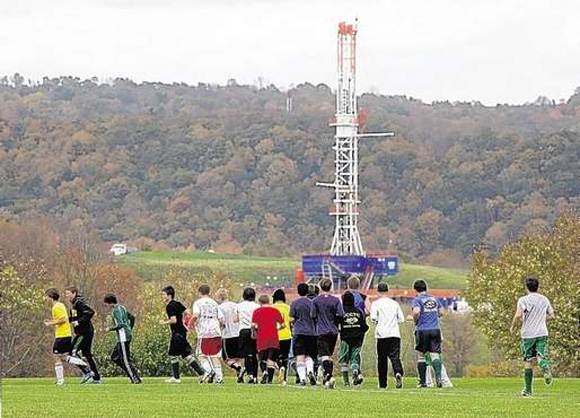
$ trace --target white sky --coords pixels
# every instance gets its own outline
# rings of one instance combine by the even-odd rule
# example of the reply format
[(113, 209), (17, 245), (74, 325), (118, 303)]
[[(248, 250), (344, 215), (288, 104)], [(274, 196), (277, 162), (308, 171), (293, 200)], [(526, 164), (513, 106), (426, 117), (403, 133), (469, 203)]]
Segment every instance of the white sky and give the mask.
[(534, 101), (540, 94), (555, 99), (568, 98), (580, 83), (580, 0), (541, 1), (495, 0), (320, 0), (30, 0), (0, 0), (0, 75), (22, 74), (26, 78), (39, 80), (44, 76), (72, 75), (84, 78), (129, 77), (136, 81), (184, 82), (195, 85), (199, 82), (225, 83), (231, 77), (244, 84), (252, 84), (259, 76), (283, 88), (304, 82), (335, 84), (336, 27), (339, 21), (359, 18), (358, 91), (373, 91), (385, 94), (402, 94), (425, 100), (478, 100), (488, 105)]

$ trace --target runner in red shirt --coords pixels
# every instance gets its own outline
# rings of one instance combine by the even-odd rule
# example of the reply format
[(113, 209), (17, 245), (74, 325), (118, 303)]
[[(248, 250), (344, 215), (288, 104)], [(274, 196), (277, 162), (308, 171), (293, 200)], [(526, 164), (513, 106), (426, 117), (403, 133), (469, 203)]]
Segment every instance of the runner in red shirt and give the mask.
[(285, 328), (284, 320), (278, 309), (269, 306), (270, 300), (268, 295), (261, 295), (258, 300), (260, 307), (253, 312), (252, 323), (252, 327), (256, 332), (257, 347), (260, 364), (260, 368), (262, 372), (261, 384), (272, 383), (275, 371), (276, 361), (279, 354), (279, 345), (278, 330)]

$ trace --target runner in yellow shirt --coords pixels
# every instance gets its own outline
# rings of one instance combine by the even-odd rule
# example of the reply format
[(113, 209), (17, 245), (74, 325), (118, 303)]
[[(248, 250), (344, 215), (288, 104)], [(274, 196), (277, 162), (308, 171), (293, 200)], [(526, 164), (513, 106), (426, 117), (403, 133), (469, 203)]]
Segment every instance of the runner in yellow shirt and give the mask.
[(283, 386), (288, 384), (288, 372), (289, 354), (291, 346), (292, 334), (291, 334), (289, 314), (290, 306), (286, 302), (286, 297), (283, 289), (277, 289), (273, 294), (273, 305), (281, 314), (284, 321), (285, 327), (278, 331), (278, 335), (280, 344), (279, 356), (277, 361)]
[(46, 326), (54, 326), (55, 338), (53, 348), (53, 353), (55, 365), (56, 385), (64, 385), (64, 374), (63, 361), (80, 366), (88, 366), (82, 359), (71, 356), (72, 348), (72, 337), (71, 326), (68, 317), (68, 313), (64, 304), (58, 301), (60, 297), (59, 293), (57, 289), (52, 288), (45, 291), (43, 300), (51, 305), (52, 315), (52, 319), (44, 321)]

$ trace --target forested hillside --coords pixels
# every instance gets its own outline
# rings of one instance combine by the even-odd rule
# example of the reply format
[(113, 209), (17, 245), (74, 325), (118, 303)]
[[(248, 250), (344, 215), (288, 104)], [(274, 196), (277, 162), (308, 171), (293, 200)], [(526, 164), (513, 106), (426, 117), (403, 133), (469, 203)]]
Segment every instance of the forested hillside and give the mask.
[[(23, 218), (43, 213), (97, 229), (104, 241), (131, 240), (145, 247), (161, 248), (180, 247), (264, 255), (287, 255), (328, 250), (334, 222), (326, 213), (332, 202), (332, 191), (315, 188), (315, 182), (333, 179), (332, 131), (327, 125), (334, 111), (334, 98), (329, 86), (304, 84), (284, 93), (273, 86), (260, 89), (229, 82), (227, 86), (141, 83), (120, 79), (108, 84), (72, 78), (48, 79), (31, 86), (16, 76), (0, 81), (0, 216)], [(370, 112), (366, 131), (395, 130), (395, 138), (363, 140), (361, 151), (362, 239), (367, 250), (386, 249), (390, 241), (409, 258), (427, 260), (435, 264), (466, 257), (479, 242), (495, 249), (525, 230), (547, 227), (559, 213), (580, 203), (580, 89), (567, 102), (556, 104), (544, 98), (526, 105), (486, 107), (477, 103), (424, 103), (410, 98), (364, 94), (359, 104)], [(286, 96), (293, 97), (293, 111), (286, 112)]]

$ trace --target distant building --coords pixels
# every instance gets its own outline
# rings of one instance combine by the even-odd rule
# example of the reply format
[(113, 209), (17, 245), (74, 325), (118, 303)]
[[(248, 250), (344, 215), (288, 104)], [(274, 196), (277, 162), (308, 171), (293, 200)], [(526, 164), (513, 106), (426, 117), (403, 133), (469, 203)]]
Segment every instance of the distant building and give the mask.
[(129, 253), (130, 251), (129, 246), (128, 248), (127, 244), (121, 243), (116, 243), (114, 244), (113, 244), (109, 251), (109, 253), (111, 253), (115, 256), (117, 256)]

